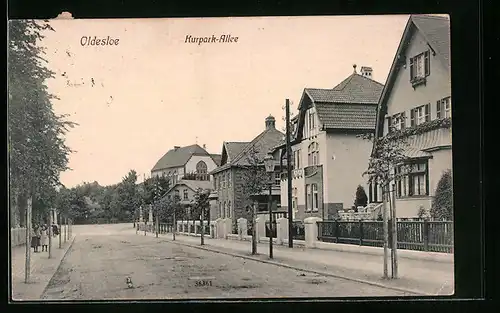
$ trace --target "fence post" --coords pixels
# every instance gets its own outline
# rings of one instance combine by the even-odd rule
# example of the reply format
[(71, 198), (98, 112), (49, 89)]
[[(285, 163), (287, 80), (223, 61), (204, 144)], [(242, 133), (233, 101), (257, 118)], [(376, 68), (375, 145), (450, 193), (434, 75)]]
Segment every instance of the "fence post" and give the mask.
[(359, 245), (362, 246), (363, 244), (363, 223), (361, 219), (359, 221), (359, 232), (360, 236), (359, 241)]
[(423, 223), (423, 233), (424, 247), (424, 251), (428, 251), (428, 245), (429, 239), (428, 237), (429, 225), (427, 220), (424, 220)]

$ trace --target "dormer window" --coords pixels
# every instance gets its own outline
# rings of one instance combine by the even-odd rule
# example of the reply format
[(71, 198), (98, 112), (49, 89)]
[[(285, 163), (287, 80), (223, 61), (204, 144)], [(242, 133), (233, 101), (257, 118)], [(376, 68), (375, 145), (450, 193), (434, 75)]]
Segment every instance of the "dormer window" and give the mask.
[(430, 108), (430, 104), (425, 104), (427, 105), (420, 106), (411, 110), (411, 125), (412, 127), (418, 125), (420, 125), (428, 121), (430, 121), (430, 112), (429, 114)]
[(309, 129), (311, 130), (315, 129), (316, 125), (315, 124), (315, 113), (312, 111), (310, 111), (309, 114)]

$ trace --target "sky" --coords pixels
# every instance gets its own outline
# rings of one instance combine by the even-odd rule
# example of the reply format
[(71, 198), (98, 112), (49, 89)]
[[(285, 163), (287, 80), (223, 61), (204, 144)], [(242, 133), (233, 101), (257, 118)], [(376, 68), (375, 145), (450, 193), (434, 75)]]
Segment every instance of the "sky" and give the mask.
[[(353, 73), (353, 64), (372, 67), (374, 80), (384, 84), (408, 18), (407, 14), (381, 16), (276, 17), (151, 19), (106, 19), (98, 20), (56, 19), (49, 21), (56, 32), (48, 32), (42, 42), (45, 47), (48, 67), (55, 72), (55, 78), (47, 81), (48, 90), (61, 99), (53, 102), (56, 114), (69, 114), (68, 120), (78, 123), (66, 136), (66, 144), (75, 151), (69, 157), (69, 170), (61, 174), (62, 183), (70, 187), (86, 182), (98, 181), (102, 186), (117, 183), (132, 169), (137, 171), (142, 182), (143, 173), (147, 178), (158, 159), (174, 146), (205, 144), (209, 153), (221, 154), (223, 141), (249, 141), (264, 130), (265, 118), (270, 114), (275, 117), (278, 130), (283, 128), (285, 98), (292, 101), (291, 113), (295, 114), (304, 88), (332, 88)], [(185, 43), (188, 35), (199, 37), (228, 35), (239, 38), (236, 43)], [(118, 39), (118, 45), (82, 46), (82, 38), (87, 36), (114, 40)]]

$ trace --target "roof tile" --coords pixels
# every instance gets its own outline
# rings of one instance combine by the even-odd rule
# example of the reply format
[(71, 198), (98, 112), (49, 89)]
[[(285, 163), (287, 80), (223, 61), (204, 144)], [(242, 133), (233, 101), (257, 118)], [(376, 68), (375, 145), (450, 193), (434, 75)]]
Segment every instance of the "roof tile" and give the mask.
[(204, 149), (200, 146), (196, 144), (188, 146), (171, 149), (161, 158), (157, 162), (151, 171), (155, 171), (164, 169), (168, 168), (184, 166), (192, 155), (196, 154), (201, 155), (205, 155), (209, 156), (210, 154)]

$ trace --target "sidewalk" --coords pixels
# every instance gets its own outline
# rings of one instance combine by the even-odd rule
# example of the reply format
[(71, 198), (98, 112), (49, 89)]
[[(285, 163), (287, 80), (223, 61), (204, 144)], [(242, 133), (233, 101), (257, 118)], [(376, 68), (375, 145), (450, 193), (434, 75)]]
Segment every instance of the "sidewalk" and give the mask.
[(11, 266), (11, 280), (12, 278), (11, 289), (12, 301), (22, 301), (39, 300), (49, 282), (57, 270), (62, 260), (74, 241), (75, 235), (66, 242), (62, 241), (62, 248), (59, 250), (59, 242), (56, 236), (52, 252), (52, 258), (48, 260), (48, 252), (31, 253), (31, 263), (30, 284), (24, 283), (25, 271), (25, 253), (26, 249), (24, 245), (11, 248), (10, 254)]
[[(200, 238), (182, 235), (176, 235), (176, 242), (223, 253), (259, 259), (260, 261), (273, 263), (278, 265), (334, 276), (406, 291), (423, 295), (450, 295), (454, 293), (454, 264), (421, 260), (416, 260), (404, 258), (399, 258), (398, 267), (399, 280), (383, 280), (383, 259), (379, 256), (360, 253), (333, 251), (316, 249), (292, 248), (274, 245), (274, 260), (268, 259), (269, 243), (259, 243), (257, 251), (259, 255), (251, 256), (251, 242), (243, 241), (205, 238), (205, 245), (200, 247)], [(162, 238), (172, 240), (172, 234), (161, 235)], [(389, 277), (391, 274), (391, 264), (388, 265)]]

